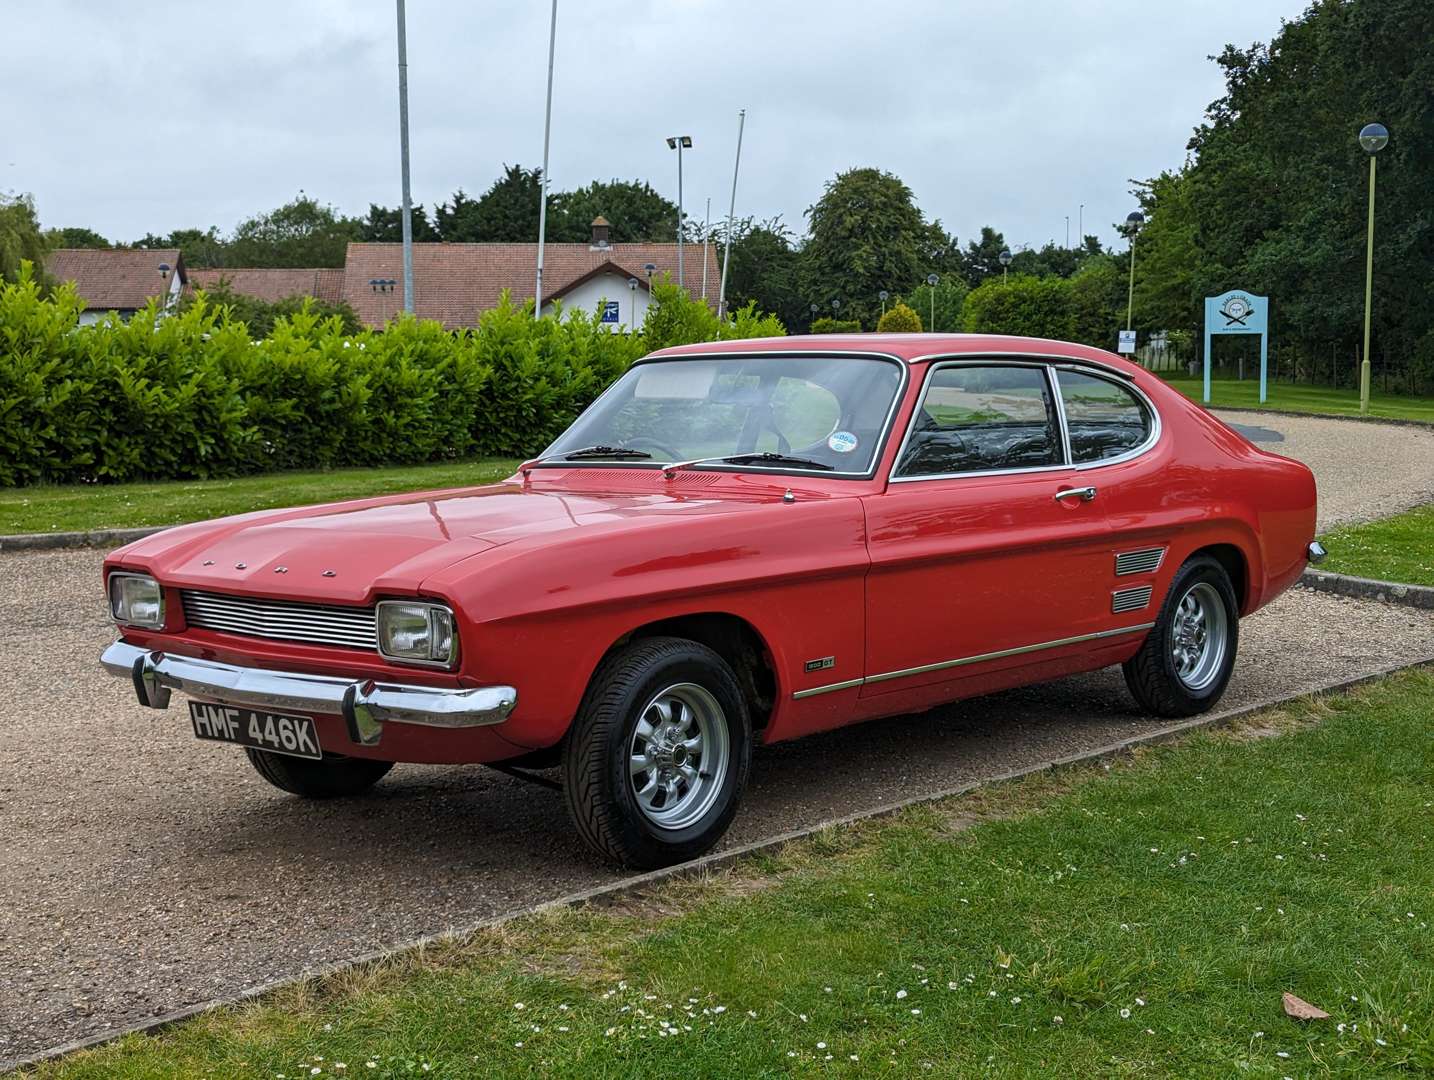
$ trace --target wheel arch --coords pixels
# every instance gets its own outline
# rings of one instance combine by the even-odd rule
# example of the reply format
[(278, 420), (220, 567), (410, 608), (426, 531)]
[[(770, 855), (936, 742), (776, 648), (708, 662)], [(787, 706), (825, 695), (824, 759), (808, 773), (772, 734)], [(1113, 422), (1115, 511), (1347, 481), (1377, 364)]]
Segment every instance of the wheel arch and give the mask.
[(1228, 575), (1238, 601), (1241, 615), (1248, 614), (1254, 607), (1250, 561), (1245, 551), (1237, 544), (1230, 542), (1223, 542), (1205, 545), (1191, 552), (1189, 557), (1208, 556), (1218, 562)]
[(664, 617), (636, 626), (613, 641), (604, 654), (598, 665), (615, 651), (636, 640), (662, 636), (685, 638), (710, 648), (726, 661), (736, 675), (748, 705), (754, 730), (762, 730), (769, 721), (776, 704), (778, 691), (775, 659), (766, 638), (748, 619), (730, 612), (707, 610)]

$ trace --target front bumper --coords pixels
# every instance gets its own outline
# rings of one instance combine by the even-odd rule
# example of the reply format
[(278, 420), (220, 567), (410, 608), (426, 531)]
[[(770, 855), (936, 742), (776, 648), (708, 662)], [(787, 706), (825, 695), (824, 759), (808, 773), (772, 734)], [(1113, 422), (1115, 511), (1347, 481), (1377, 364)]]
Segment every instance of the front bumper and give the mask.
[(240, 707), (343, 715), (353, 742), (366, 746), (378, 746), (386, 722), (445, 728), (463, 728), (494, 725), (505, 721), (517, 703), (517, 692), (513, 687), (497, 686), (466, 689), (447, 689), (246, 667), (147, 650), (117, 639), (101, 655), (101, 664), (113, 675), (131, 678), (141, 704), (152, 708), (167, 709), (172, 690)]

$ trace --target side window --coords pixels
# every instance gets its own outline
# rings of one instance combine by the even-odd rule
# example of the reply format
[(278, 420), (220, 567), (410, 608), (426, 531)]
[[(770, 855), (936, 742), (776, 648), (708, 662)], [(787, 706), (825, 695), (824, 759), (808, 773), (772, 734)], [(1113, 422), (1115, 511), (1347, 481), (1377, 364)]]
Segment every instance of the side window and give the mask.
[(995, 366), (964, 366), (940, 368), (931, 375), (924, 397), (914, 416), (908, 440), (895, 472), (895, 476), (924, 476), (1048, 466), (1064, 463), (1056, 414), (1042, 367)]
[(1153, 419), (1146, 405), (1129, 390), (1107, 379), (1063, 370), (1058, 372), (1058, 380), (1069, 433), (1073, 463), (1088, 463), (1118, 456), (1142, 445), (1152, 433)]

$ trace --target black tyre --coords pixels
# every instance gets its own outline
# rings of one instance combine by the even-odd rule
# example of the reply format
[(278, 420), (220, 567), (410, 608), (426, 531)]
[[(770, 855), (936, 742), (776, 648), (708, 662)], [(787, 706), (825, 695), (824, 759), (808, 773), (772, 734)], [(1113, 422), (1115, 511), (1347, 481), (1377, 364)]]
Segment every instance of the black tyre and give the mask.
[(608, 657), (595, 673), (566, 742), (562, 769), (565, 800), (579, 835), (597, 854), (626, 867), (652, 869), (691, 859), (709, 850), (725, 832), (735, 814), (750, 766), (752, 735), (747, 705), (731, 667), (710, 648), (685, 639), (665, 637), (639, 640)]
[(318, 760), (309, 760), (246, 747), (246, 754), (259, 775), (279, 789), (305, 798), (322, 799), (349, 796), (361, 793), (383, 778), (393, 766), (392, 762), (337, 756), (331, 756)]
[(1137, 703), (1147, 712), (1170, 718), (1189, 717), (1209, 710), (1219, 701), (1229, 682), (1237, 655), (1239, 607), (1229, 576), (1218, 560), (1198, 555), (1185, 563), (1176, 575), (1155, 624), (1137, 655), (1123, 665), (1126, 682)]

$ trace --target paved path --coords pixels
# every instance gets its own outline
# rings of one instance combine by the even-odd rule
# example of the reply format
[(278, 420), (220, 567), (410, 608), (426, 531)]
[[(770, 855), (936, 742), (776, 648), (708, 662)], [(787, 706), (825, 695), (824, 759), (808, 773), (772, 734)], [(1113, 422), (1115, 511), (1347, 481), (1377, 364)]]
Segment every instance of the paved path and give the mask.
[[(143, 711), (119, 683), (99, 673), (94, 659), (112, 634), (99, 586), (100, 552), (81, 551), (0, 555), (0, 632), (8, 645), (0, 676), (0, 1062), (244, 988), (613, 879), (572, 840), (559, 795), (476, 767), (398, 767), (367, 799), (310, 805), (281, 795), (258, 778), (236, 751), (190, 738), (181, 711)], [(748, 797), (729, 838), (733, 844), (1126, 738), (1158, 726), (1135, 713), (1116, 669), (895, 720), (883, 721), (758, 752)], [(1434, 652), (1434, 616), (1296, 589), (1242, 625), (1241, 659), (1225, 705), (1260, 701)], [(1258, 417), (1258, 425), (1287, 436), (1275, 449), (1339, 468), (1345, 452), (1382, 461), (1395, 428), (1362, 428), (1364, 446), (1332, 445), (1304, 420)], [(1395, 505), (1402, 496), (1369, 469), (1356, 496), (1325, 495), (1342, 517)]]

